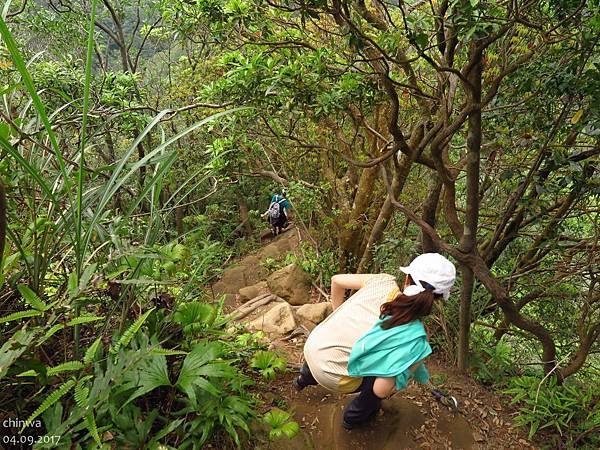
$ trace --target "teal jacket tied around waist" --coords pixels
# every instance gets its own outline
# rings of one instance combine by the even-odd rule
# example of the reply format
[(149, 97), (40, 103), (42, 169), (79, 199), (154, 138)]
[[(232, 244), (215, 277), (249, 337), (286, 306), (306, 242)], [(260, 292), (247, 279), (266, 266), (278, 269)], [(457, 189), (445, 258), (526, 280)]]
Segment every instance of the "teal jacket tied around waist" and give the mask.
[(373, 328), (366, 333), (354, 344), (349, 358), (348, 371), (350, 376), (362, 377), (366, 376), (389, 377), (395, 377), (396, 390), (400, 390), (405, 388), (411, 377), (420, 383), (426, 383), (430, 377), (424, 364), (419, 365), (412, 374), (409, 369), (412, 365), (430, 355), (432, 351), (422, 322), (418, 320), (402, 325), (386, 329), (381, 328), (381, 324), (387, 317), (378, 321)]

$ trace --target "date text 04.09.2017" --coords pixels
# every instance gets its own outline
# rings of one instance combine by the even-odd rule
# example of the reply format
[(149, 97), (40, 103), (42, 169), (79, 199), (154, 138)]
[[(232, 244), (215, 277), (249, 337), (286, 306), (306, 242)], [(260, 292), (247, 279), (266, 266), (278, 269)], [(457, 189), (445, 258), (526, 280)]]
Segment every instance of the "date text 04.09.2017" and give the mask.
[(11, 444), (15, 445), (20, 444), (31, 444), (29, 445), (44, 443), (48, 443), (57, 444), (60, 440), (60, 435), (47, 435), (39, 436), (23, 435), (17, 436), (14, 435), (10, 436), (1, 436), (0, 441), (3, 444)]

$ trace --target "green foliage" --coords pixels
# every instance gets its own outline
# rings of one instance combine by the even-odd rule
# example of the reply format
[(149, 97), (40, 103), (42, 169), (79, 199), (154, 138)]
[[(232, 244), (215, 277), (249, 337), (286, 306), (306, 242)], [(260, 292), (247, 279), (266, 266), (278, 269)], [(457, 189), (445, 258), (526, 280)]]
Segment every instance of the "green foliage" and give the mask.
[(24, 285), (20, 285), (16, 287), (23, 297), (26, 302), (35, 309), (39, 311), (45, 311), (50, 307), (44, 303), (28, 286)]
[(470, 365), (475, 369), (475, 378), (481, 382), (487, 384), (504, 384), (508, 378), (517, 374), (515, 367), (515, 360), (513, 356), (513, 348), (504, 340), (500, 340), (494, 344), (479, 338), (475, 333), (474, 346), (474, 351), (471, 357)]
[(171, 386), (167, 366), (166, 358), (162, 355), (152, 355), (154, 356), (145, 358), (131, 371), (128, 382), (133, 386), (137, 386), (137, 388), (126, 401), (123, 406), (125, 406), (137, 398), (161, 386)]
[(217, 312), (215, 307), (206, 303), (196, 302), (188, 302), (179, 305), (173, 317), (173, 321), (182, 326), (183, 332), (187, 335), (197, 335), (205, 331), (213, 325), (217, 316)]
[(300, 257), (297, 253), (290, 253), (286, 256), (285, 265), (293, 263), (298, 265), (315, 280), (322, 280), (325, 285), (330, 285), (330, 281), (332, 276), (339, 272), (338, 261), (336, 253), (330, 250), (322, 251), (318, 251), (313, 246), (308, 243), (302, 243), (299, 250)]
[[(600, 419), (600, 410), (597, 404), (597, 398), (600, 393), (597, 386), (584, 386), (573, 383), (566, 383), (562, 385), (557, 385), (555, 376), (542, 380), (536, 377), (523, 376), (510, 379), (508, 388), (503, 391), (512, 397), (512, 403), (519, 403), (520, 411), (515, 421), (517, 425), (529, 427), (529, 437), (532, 437), (542, 430), (557, 431), (567, 443), (598, 426)], [(590, 434), (588, 440), (590, 445), (598, 445), (600, 441), (597, 436)]]
[(288, 263), (289, 258), (285, 261), (277, 260), (276, 258), (268, 257), (261, 261), (261, 265), (270, 273), (275, 271), (283, 267)]
[(284, 372), (286, 368), (286, 360), (275, 353), (271, 351), (257, 351), (251, 361), (250, 366), (258, 370), (265, 379), (270, 380), (274, 380), (276, 376), (276, 371)]
[(276, 408), (272, 409), (264, 415), (263, 420), (270, 428), (269, 433), (269, 438), (272, 440), (278, 439), (283, 437), (292, 438), (299, 432), (300, 428), (297, 422), (290, 420), (291, 414)]
[(78, 361), (68, 361), (56, 366), (48, 368), (46, 372), (47, 376), (56, 375), (65, 372), (69, 372), (78, 371), (86, 366), (82, 362)]
[(44, 313), (38, 310), (28, 310), (16, 312), (0, 318), (0, 323), (4, 323), (19, 320), (26, 318), (40, 316)]
[(139, 317), (120, 337), (114, 346), (110, 350), (111, 353), (116, 354), (122, 346), (127, 346), (136, 333), (138, 332), (148, 317), (152, 312), (156, 308), (152, 308)]
[(196, 403), (196, 388), (206, 391), (215, 396), (219, 396), (219, 390), (209, 380), (209, 378), (231, 377), (234, 373), (232, 368), (227, 361), (223, 361), (219, 360), (223, 352), (222, 346), (217, 342), (213, 342), (201, 341), (195, 345), (190, 353), (186, 356), (178, 379), (175, 386), (187, 394), (192, 402)]
[(57, 389), (47, 396), (37, 409), (28, 417), (23, 428), (32, 422), (32, 421), (57, 402), (75, 386), (76, 381), (72, 379), (64, 383)]

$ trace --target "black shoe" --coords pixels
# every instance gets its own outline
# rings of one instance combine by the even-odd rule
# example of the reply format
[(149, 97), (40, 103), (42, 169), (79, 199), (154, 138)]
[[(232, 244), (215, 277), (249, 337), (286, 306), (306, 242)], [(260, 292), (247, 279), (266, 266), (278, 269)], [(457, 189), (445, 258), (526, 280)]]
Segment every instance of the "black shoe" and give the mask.
[(302, 391), (306, 386), (301, 384), (300, 381), (300, 376), (299, 376), (293, 380), (292, 384), (294, 388), (298, 391)]
[(342, 422), (343, 429), (350, 430), (357, 428), (359, 428), (368, 424), (369, 423), (376, 417), (379, 410), (376, 410), (366, 419), (364, 421), (355, 423), (350, 423), (343, 419)]

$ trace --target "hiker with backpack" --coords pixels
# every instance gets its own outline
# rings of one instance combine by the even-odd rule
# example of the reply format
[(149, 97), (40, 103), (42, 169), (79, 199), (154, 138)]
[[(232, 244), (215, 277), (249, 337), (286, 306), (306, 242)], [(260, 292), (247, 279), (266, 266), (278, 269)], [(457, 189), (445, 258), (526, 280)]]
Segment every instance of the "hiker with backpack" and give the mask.
[(288, 225), (288, 212), (290, 209), (290, 204), (286, 197), (286, 191), (282, 190), (280, 194), (272, 195), (270, 204), (267, 210), (260, 217), (268, 217), (269, 224), (270, 224), (273, 236), (276, 236), (282, 232)]
[[(398, 284), (394, 276), (386, 274), (338, 274), (331, 278), (331, 300), (334, 311), (310, 333), (304, 347), (305, 362), (293, 384), (298, 391), (310, 385), (320, 385), (335, 393), (359, 393), (346, 407), (343, 414), (343, 428), (350, 429), (365, 424), (374, 418), (381, 407), (382, 400), (397, 391), (405, 388), (411, 379), (423, 384), (428, 382), (429, 375), (423, 361), (432, 352), (424, 326), (421, 319), (431, 313), (434, 303), (447, 299), (456, 277), (455, 265), (439, 253), (426, 253), (415, 258), (409, 266), (399, 268), (405, 275), (403, 282)], [(347, 289), (358, 290), (344, 302), (344, 294)]]

